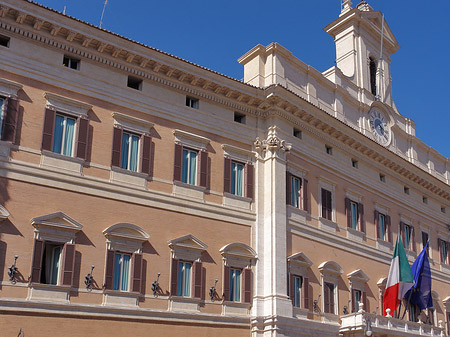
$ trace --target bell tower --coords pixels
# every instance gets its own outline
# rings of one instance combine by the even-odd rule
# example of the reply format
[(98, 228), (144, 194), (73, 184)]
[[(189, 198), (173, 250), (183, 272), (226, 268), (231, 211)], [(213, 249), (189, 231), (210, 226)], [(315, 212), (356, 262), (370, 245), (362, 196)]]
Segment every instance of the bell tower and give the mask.
[(338, 18), (323, 29), (334, 38), (336, 46), (336, 66), (347, 78), (360, 88), (361, 100), (368, 101), (378, 100), (390, 106), (393, 106), (390, 67), (390, 56), (398, 50), (399, 46), (382, 13), (374, 10), (366, 1), (361, 1), (354, 9), (350, 0), (341, 0), (341, 12)]

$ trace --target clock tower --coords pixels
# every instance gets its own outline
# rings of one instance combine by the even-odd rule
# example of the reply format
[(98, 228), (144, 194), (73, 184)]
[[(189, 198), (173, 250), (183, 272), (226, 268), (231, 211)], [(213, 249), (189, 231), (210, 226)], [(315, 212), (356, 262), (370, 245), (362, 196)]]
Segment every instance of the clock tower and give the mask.
[(383, 15), (379, 11), (375, 11), (367, 2), (361, 1), (354, 9), (350, 0), (343, 0), (340, 17), (323, 29), (335, 39), (336, 49), (336, 64), (338, 69), (359, 88), (360, 99), (366, 103), (376, 100), (393, 107), (390, 67), (390, 56), (398, 50), (399, 46)]

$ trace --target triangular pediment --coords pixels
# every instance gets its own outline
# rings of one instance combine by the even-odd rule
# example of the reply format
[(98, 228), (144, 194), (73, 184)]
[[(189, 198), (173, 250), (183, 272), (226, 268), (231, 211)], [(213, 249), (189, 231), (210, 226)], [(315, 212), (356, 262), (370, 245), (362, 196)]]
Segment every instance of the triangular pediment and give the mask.
[(54, 227), (63, 230), (79, 231), (84, 227), (79, 223), (62, 212), (58, 212), (36, 217), (31, 220), (31, 224), (36, 228), (41, 226)]
[(318, 268), (321, 273), (326, 274), (340, 275), (343, 273), (343, 269), (341, 267), (337, 262), (333, 261), (325, 261), (327, 262), (323, 262)]
[(208, 247), (208, 246), (191, 234), (188, 234), (188, 235), (178, 238), (169, 241), (169, 246), (171, 249), (178, 248), (182, 248), (196, 250), (205, 251)]
[(361, 269), (358, 269), (348, 274), (347, 275), (348, 279), (352, 281), (367, 283), (370, 279)]
[(303, 252), (298, 252), (300, 253), (296, 253), (288, 257), (288, 262), (297, 264), (301, 266), (306, 268), (310, 267), (313, 263)]
[(136, 225), (128, 223), (119, 223), (111, 226), (105, 229), (102, 233), (108, 238), (112, 238), (112, 237), (124, 239), (128, 239), (140, 241), (146, 241), (151, 237), (148, 233), (140, 227)]
[(7, 210), (6, 208), (1, 205), (0, 206), (0, 221), (6, 219), (10, 216), (10, 214)]
[(242, 258), (255, 259), (257, 256), (256, 252), (249, 246), (245, 244), (241, 243), (231, 243), (221, 248), (220, 251), (223, 256), (231, 256), (238, 257)]
[(377, 283), (378, 287), (381, 288), (385, 288), (387, 282), (387, 278), (385, 276), (384, 278), (380, 278)]

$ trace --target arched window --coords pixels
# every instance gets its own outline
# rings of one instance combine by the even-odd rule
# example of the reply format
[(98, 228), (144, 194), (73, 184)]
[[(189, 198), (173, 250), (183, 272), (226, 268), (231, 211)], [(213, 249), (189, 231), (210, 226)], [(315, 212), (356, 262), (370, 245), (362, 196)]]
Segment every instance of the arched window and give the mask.
[(373, 95), (377, 95), (376, 80), (377, 66), (376, 62), (374, 58), (370, 57), (369, 69), (370, 73), (370, 84), (371, 92)]

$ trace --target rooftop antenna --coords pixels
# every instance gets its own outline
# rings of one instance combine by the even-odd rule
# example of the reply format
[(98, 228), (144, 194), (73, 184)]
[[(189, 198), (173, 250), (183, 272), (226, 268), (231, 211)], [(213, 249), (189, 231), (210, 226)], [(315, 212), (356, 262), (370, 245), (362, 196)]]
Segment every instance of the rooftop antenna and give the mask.
[(99, 28), (101, 28), (104, 14), (106, 6), (108, 2), (108, 0), (105, 0), (101, 16), (99, 26)]

